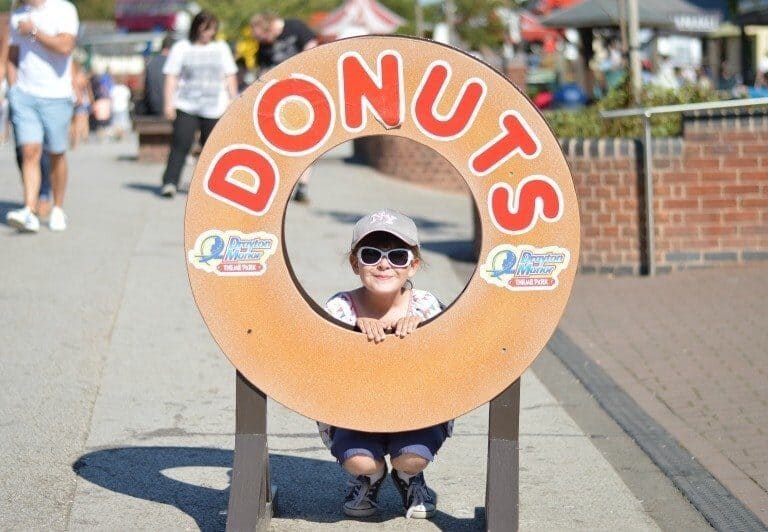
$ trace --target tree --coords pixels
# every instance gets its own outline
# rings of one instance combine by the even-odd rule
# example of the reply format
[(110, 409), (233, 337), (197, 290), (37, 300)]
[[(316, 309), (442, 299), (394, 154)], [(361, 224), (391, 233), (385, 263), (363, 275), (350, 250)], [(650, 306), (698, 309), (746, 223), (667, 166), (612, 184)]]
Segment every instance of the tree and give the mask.
[[(228, 36), (236, 34), (238, 29), (246, 25), (251, 16), (258, 12), (271, 12), (283, 17), (299, 18), (305, 21), (312, 15), (318, 12), (330, 12), (341, 6), (344, 0), (283, 0), (279, 4), (271, 0), (231, 0), (224, 2), (217, 0), (198, 0), (199, 5), (216, 13), (223, 25)], [(378, 0), (385, 6), (407, 20), (407, 24), (397, 31), (401, 34), (414, 34), (415, 29), (414, 18), (414, 0)]]
[(252, 15), (259, 12), (272, 12), (284, 17), (298, 18), (306, 21), (310, 15), (318, 11), (330, 11), (336, 8), (339, 4), (338, 0), (283, 0), (278, 5), (272, 0), (231, 0), (224, 2), (217, 0), (198, 0), (198, 4), (203, 8), (210, 10), (218, 16), (227, 35), (229, 36), (237, 34), (238, 30), (247, 24)]
[[(72, 2), (77, 8), (80, 20), (114, 20), (114, 1), (104, 0), (72, 0)], [(10, 10), (12, 0), (0, 0), (0, 12), (6, 12)]]
[(73, 4), (77, 7), (78, 13), (80, 20), (114, 20), (115, 5), (115, 1), (95, 0), (72, 0)]

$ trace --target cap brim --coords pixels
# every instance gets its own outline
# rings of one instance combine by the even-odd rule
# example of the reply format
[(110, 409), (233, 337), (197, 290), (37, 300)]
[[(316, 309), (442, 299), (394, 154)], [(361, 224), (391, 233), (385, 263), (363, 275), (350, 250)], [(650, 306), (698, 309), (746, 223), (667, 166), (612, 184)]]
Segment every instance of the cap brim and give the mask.
[(368, 231), (363, 234), (356, 240), (350, 245), (353, 250), (364, 238), (373, 233), (380, 232), (388, 233), (396, 237), (404, 242), (410, 246), (420, 247), (419, 242), (412, 239), (406, 237), (391, 230), (383, 228), (375, 228)]

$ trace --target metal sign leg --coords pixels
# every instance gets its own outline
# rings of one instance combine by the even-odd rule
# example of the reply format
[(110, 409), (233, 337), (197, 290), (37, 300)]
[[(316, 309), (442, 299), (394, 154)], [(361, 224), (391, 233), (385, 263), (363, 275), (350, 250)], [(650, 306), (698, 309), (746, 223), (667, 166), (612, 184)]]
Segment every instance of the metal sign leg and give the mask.
[(519, 423), (520, 401), (520, 379), (518, 379), (503, 392), (490, 402), (486, 497), (486, 530), (495, 532), (502, 531), (517, 531), (519, 526)]
[(263, 392), (249, 383), (238, 371), (236, 381), (236, 425), (235, 450), (227, 518), (226, 531), (267, 531), (273, 510), (274, 498), (270, 483), (268, 459), (266, 424), (267, 397)]

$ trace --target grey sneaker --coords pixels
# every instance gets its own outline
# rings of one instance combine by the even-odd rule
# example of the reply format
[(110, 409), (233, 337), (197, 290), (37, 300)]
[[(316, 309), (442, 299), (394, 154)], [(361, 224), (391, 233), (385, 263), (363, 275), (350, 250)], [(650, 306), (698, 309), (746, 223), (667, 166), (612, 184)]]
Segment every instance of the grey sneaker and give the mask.
[(6, 214), (6, 220), (8, 224), (22, 232), (38, 232), (40, 225), (38, 217), (27, 207), (24, 208), (10, 211)]
[(400, 478), (396, 470), (394, 468), (391, 473), (392, 478), (402, 498), (406, 518), (414, 518), (421, 519), (430, 518), (434, 516), (436, 509), (436, 496), (426, 485), (423, 472), (413, 477), (407, 482)]
[(377, 499), (379, 490), (386, 476), (386, 472), (379, 480), (371, 485), (369, 476), (361, 475), (349, 481), (350, 490), (345, 499), (343, 506), (343, 510), (346, 515), (359, 518), (372, 516), (378, 509)]
[(308, 185), (305, 183), (299, 183), (293, 196), (293, 201), (301, 203), (309, 203), (308, 192)]
[(160, 191), (160, 196), (167, 198), (173, 198), (177, 192), (177, 188), (174, 184), (170, 183), (165, 183), (162, 187)]

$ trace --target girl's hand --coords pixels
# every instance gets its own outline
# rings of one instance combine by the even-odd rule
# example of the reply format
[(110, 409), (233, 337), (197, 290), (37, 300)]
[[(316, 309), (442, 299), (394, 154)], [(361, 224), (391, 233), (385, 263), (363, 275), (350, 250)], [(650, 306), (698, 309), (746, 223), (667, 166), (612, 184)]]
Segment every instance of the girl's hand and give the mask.
[(174, 106), (172, 105), (166, 105), (164, 110), (164, 114), (165, 118), (172, 121), (175, 120), (176, 116), (176, 111)]
[(423, 320), (416, 316), (407, 316), (400, 319), (396, 322), (395, 331), (395, 335), (402, 338), (414, 331), (417, 327)]
[(355, 325), (367, 336), (368, 341), (374, 341), (376, 344), (384, 341), (386, 337), (384, 325), (381, 321), (371, 318), (358, 318)]

